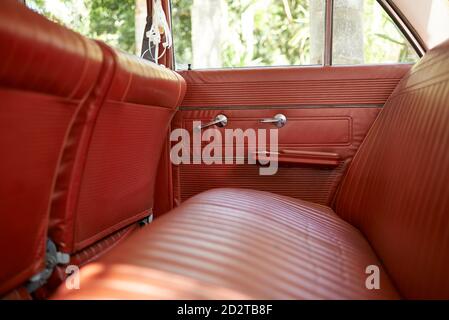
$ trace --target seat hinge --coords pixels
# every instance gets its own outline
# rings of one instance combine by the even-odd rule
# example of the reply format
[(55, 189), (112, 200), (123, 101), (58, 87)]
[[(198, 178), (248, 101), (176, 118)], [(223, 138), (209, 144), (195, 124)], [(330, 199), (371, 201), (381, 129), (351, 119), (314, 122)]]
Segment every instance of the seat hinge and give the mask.
[(26, 286), (27, 290), (31, 293), (44, 285), (48, 280), (52, 274), (56, 266), (60, 264), (68, 264), (70, 261), (70, 255), (66, 253), (58, 252), (55, 243), (50, 239), (48, 239), (46, 249), (46, 265), (44, 270), (31, 277)]
[(139, 226), (143, 227), (149, 224), (153, 221), (153, 214), (150, 215), (144, 218), (140, 221), (139, 222)]

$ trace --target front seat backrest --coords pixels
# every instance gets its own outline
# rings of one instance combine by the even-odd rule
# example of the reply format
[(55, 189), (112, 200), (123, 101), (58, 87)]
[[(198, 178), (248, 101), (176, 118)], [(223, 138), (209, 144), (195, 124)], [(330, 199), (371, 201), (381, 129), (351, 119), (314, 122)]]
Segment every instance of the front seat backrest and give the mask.
[(69, 174), (60, 175), (55, 192), (58, 196), (54, 198), (51, 211), (50, 236), (56, 243), (61, 251), (74, 255), (87, 257), (80, 260), (72, 260), (73, 263), (85, 263), (90, 258), (83, 253), (87, 249), (96, 255), (108, 249), (106, 245), (96, 245), (100, 241), (148, 216), (152, 213), (154, 191), (158, 164), (171, 119), (184, 96), (185, 82), (178, 74), (166, 68), (111, 48), (101, 43), (106, 61), (111, 59), (113, 75), (104, 100), (99, 107), (96, 117), (86, 122), (93, 125), (92, 130), (73, 145), (66, 148), (65, 153), (72, 153), (77, 156), (67, 158), (66, 165), (74, 162), (74, 171)]
[(42, 270), (45, 264), (45, 256), (49, 207), (56, 171), (68, 129), (98, 78), (102, 63), (102, 53), (100, 48), (94, 41), (90, 41), (71, 31), (55, 24), (28, 9), (16, 0), (1, 0), (0, 8), (0, 183), (0, 296), (23, 284), (32, 276)]
[(449, 299), (449, 186), (449, 41), (428, 52), (425, 56), (400, 83), (386, 104), (356, 156), (343, 183), (336, 202), (336, 210), (338, 214), (360, 229), (365, 235), (384, 264), (388, 272), (402, 295), (407, 298), (440, 298)]

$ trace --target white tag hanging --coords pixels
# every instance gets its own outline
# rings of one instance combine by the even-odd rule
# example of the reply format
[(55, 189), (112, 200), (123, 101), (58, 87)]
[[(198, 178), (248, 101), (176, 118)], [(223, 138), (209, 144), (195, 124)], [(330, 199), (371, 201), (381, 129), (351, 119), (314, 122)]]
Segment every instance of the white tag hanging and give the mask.
[[(149, 48), (153, 48), (154, 46), (154, 56), (150, 49), (145, 50), (142, 56), (148, 51), (149, 51), (153, 62), (158, 63), (158, 60), (165, 54), (166, 50), (172, 46), (172, 38), (168, 23), (160, 0), (153, 0), (152, 13), (152, 25), (150, 29), (146, 34), (146, 35), (149, 40)], [(164, 48), (163, 52), (159, 55), (159, 46), (162, 40), (162, 35), (165, 35), (165, 40), (162, 44), (163, 48)]]

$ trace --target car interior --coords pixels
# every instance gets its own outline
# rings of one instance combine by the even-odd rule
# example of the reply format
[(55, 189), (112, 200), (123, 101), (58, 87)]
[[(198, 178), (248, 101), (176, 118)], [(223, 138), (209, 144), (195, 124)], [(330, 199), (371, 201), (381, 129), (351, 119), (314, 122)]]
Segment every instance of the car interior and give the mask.
[[(216, 64), (214, 50), (205, 49), (209, 36), (224, 34), (207, 25), (221, 0), (193, 1), (204, 12), (202, 26), (191, 22), (192, 34), (201, 29), (201, 37), (192, 36), (193, 57), (177, 55), (183, 44), (179, 14), (182, 0), (145, 0), (145, 32), (141, 32), (142, 55), (131, 54), (101, 39), (84, 35), (34, 10), (26, 1), (6, 0), (0, 1), (0, 299), (12, 300), (157, 299), (318, 299), (331, 300), (449, 299), (449, 44), (449, 2), (445, 0), (371, 0), (402, 40), (403, 60), (384, 63), (353, 63), (342, 55), (359, 50), (354, 40), (338, 40), (342, 31), (358, 29), (340, 9), (347, 0), (310, 0), (320, 26), (318, 49), (310, 48), (311, 62), (314, 50), (318, 51), (316, 65), (271, 63), (260, 60), (243, 66)], [(209, 164), (205, 161), (174, 163), (172, 149), (176, 143), (171, 132), (182, 132), (190, 137), (207, 130), (226, 136), (226, 129), (234, 132), (275, 131), (277, 141), (270, 139), (266, 146), (276, 145), (276, 174), (260, 175), (267, 156), (256, 151), (261, 138), (251, 141), (249, 134), (231, 146), (245, 151), (242, 159), (232, 152), (229, 161)], [(201, 153), (209, 142), (204, 139), (185, 145), (191, 155)], [(158, 28), (159, 42), (152, 46), (150, 27), (159, 21), (171, 30)], [(218, 147), (213, 153), (226, 154), (228, 146)], [(226, 52), (241, 48), (229, 46)], [(156, 59), (145, 57), (145, 50)], [(370, 275), (379, 275), (372, 283)]]

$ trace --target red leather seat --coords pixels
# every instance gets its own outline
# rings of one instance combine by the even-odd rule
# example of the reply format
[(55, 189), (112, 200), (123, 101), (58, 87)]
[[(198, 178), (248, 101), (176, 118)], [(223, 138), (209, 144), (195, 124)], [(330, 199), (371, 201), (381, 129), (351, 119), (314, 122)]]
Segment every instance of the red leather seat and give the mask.
[(101, 261), (86, 266), (82, 272), (81, 293), (73, 291), (74, 297), (108, 299), (119, 298), (142, 299), (206, 299), (210, 298), (257, 299), (282, 299), (383, 298), (398, 298), (397, 294), (387, 277), (382, 277), (381, 291), (370, 291), (365, 288), (366, 266), (380, 262), (359, 231), (339, 218), (330, 208), (264, 192), (239, 189), (215, 189), (192, 198), (171, 213), (162, 217), (114, 250)]
[(68, 128), (72, 125), (75, 116), (87, 103), (86, 99), (100, 74), (103, 61), (100, 47), (94, 42), (86, 39), (67, 29), (60, 27), (27, 9), (16, 0), (2, 0), (0, 6), (0, 100), (0, 212), (0, 296), (21, 285), (44, 268), (49, 206), (55, 175), (63, 146), (67, 138)]
[[(2, 213), (0, 217), (0, 259), (9, 263), (0, 265), (0, 296), (24, 282), (44, 267), (47, 233), (60, 252), (70, 254), (72, 264), (81, 265), (97, 257), (131, 233), (142, 219), (151, 215), (158, 163), (170, 121), (185, 93), (185, 81), (173, 71), (113, 49), (102, 43), (89, 40), (50, 21), (27, 9), (16, 0), (1, 2), (0, 43), (6, 44), (0, 53), (0, 79), (2, 104), (0, 110), (0, 148), (5, 153), (1, 162), (0, 202)], [(59, 280), (57, 275), (65, 275), (61, 268), (51, 280), (52, 285)]]
[(50, 237), (57, 245), (59, 250), (72, 255), (71, 263), (81, 265), (96, 257), (129, 233), (123, 229), (133, 230), (139, 221), (152, 214), (157, 166), (171, 119), (183, 98), (185, 90), (185, 81), (173, 71), (128, 54), (114, 50), (101, 43), (106, 65), (108, 72), (102, 81), (108, 85), (99, 84), (96, 91), (101, 98), (96, 100), (84, 114), (80, 114), (70, 134), (73, 140), (66, 145), (56, 186), (50, 216)]
[[(355, 299), (378, 298), (428, 298), (449, 299), (449, 278), (446, 273), (449, 259), (449, 152), (449, 41), (428, 53), (403, 80), (388, 101), (355, 158), (336, 198), (335, 212), (330, 208), (261, 192), (238, 190), (216, 190), (195, 197), (118, 246), (102, 259), (82, 269), (81, 290), (69, 291), (62, 286), (55, 299), (111, 298), (351, 298)], [(366, 277), (365, 270), (370, 264), (380, 267), (380, 289), (369, 290), (365, 285)]]

